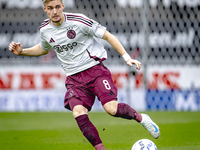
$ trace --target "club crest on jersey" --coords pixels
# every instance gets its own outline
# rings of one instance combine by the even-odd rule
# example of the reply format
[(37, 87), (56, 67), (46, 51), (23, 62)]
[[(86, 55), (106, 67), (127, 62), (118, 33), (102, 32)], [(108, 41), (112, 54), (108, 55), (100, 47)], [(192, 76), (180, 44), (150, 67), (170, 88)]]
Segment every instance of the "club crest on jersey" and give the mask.
[(70, 39), (74, 39), (76, 36), (76, 32), (73, 30), (69, 30), (67, 33), (67, 37)]

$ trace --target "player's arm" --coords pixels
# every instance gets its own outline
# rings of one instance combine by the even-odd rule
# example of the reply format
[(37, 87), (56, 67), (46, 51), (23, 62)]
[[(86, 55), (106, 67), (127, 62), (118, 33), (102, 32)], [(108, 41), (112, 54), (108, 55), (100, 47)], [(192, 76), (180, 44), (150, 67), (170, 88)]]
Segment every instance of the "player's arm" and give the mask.
[(132, 67), (134, 63), (136, 65), (138, 70), (140, 70), (141, 66), (141, 63), (138, 61), (134, 59), (131, 59), (131, 58), (126, 51), (122, 45), (116, 37), (112, 34), (106, 30), (102, 39), (106, 40), (109, 44), (110, 43), (113, 48), (122, 56), (127, 63), (128, 65)]
[(38, 44), (30, 48), (23, 49), (22, 45), (19, 43), (11, 42), (9, 46), (9, 50), (14, 54), (16, 55), (31, 56), (39, 56), (47, 54), (49, 51), (46, 51), (42, 50), (42, 47), (41, 49), (40, 44)]

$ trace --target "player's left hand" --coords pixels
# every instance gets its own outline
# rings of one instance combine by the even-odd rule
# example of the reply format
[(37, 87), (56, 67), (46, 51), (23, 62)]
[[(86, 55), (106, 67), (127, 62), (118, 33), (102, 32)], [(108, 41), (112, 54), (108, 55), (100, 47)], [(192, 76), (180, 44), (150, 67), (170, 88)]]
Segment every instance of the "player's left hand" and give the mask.
[(140, 70), (141, 69), (141, 65), (143, 65), (137, 60), (133, 59), (129, 59), (128, 61), (127, 59), (127, 64), (132, 67), (134, 63), (137, 67), (136, 69)]

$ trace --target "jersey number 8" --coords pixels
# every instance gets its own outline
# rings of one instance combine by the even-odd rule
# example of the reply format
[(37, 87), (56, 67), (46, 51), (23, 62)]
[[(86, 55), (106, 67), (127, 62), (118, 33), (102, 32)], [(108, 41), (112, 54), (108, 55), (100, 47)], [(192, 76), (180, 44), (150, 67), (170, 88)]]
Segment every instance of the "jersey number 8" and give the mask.
[(106, 89), (109, 90), (111, 89), (111, 87), (108, 81), (107, 80), (103, 80), (103, 84), (104, 84)]

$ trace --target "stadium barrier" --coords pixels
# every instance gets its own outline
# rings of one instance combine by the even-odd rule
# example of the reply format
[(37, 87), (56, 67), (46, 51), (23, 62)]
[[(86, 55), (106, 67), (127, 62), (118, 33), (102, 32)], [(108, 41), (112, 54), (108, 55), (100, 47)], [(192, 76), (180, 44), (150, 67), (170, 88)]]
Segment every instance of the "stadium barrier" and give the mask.
[[(200, 110), (200, 92), (196, 89), (200, 86), (200, 82), (198, 79), (200, 72), (198, 67), (172, 67), (168, 66), (160, 68), (161, 67), (153, 67), (148, 70), (149, 77), (148, 84), (148, 91), (144, 90), (143, 85), (143, 71), (136, 72), (135, 76), (128, 74), (128, 67), (120, 67), (112, 66), (114, 67), (109, 67), (114, 81), (119, 90), (118, 97), (119, 102), (126, 102), (138, 110), (142, 111), (147, 110), (157, 110), (188, 111), (196, 111)], [(43, 67), (12, 67), (8, 68), (0, 67), (0, 111), (60, 111), (64, 110), (63, 102), (66, 90), (64, 85), (65, 79), (64, 71), (59, 67), (55, 66)], [(101, 104), (97, 101), (93, 109), (94, 110), (102, 110)]]

